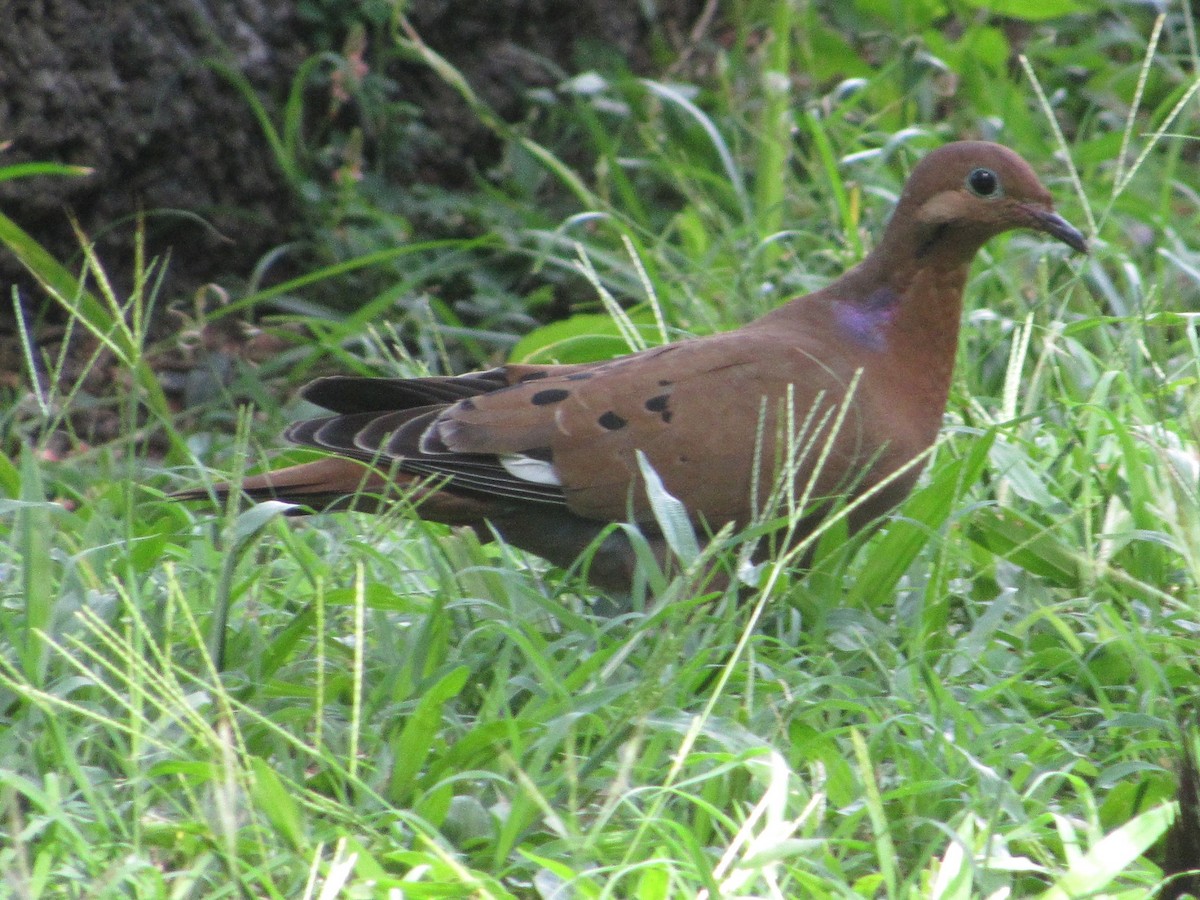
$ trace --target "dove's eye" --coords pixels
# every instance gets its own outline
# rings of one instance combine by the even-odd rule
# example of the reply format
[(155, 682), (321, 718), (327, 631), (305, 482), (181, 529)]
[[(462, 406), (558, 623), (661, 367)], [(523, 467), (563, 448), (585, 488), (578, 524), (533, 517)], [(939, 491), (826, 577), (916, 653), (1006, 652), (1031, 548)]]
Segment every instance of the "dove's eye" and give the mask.
[(966, 184), (970, 191), (981, 198), (990, 198), (1000, 194), (1000, 184), (998, 176), (992, 170), (985, 168), (976, 168), (967, 175)]

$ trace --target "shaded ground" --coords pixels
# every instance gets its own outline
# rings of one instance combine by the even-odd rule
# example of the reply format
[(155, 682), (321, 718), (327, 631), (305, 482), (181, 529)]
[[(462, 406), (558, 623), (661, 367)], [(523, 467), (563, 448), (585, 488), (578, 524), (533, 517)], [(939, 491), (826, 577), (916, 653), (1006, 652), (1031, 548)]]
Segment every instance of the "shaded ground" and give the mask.
[[(29, 161), (63, 162), (91, 167), (88, 177), (20, 179), (0, 183), (0, 209), (70, 269), (79, 270), (78, 243), (68, 217), (73, 215), (96, 246), (119, 292), (128, 290), (135, 216), (145, 214), (149, 256), (170, 256), (162, 304), (189, 296), (208, 281), (239, 285), (270, 249), (301, 237), (312, 227), (294, 184), (287, 183), (248, 101), (222, 69), (242, 77), (275, 120), (303, 61), (321, 50), (342, 51), (359, 15), (367, 53), (386, 47), (389, 90), (416, 109), (423, 126), (438, 137), (434, 143), (413, 143), (401, 177), (453, 191), (471, 188), (472, 173), (486, 169), (501, 148), (453, 91), (425, 68), (395, 58), (384, 4), (379, 21), (371, 21), (371, 6), (330, 1), (302, 6), (275, 0), (230, 4), (207, 0), (125, 0), (101, 5), (78, 0), (19, 0), (0, 6), (0, 139), (8, 142), (0, 166)], [(548, 86), (602, 56), (615, 55), (636, 71), (652, 71), (655, 57), (674, 58), (669, 45), (682, 46), (704, 10), (702, 0), (663, 0), (651, 22), (639, 0), (493, 0), (485, 4), (445, 0), (415, 0), (406, 10), (423, 38), (457, 67), (492, 107), (508, 119), (521, 119), (530, 87)], [(0, 249), (0, 284), (18, 287), (25, 324), (46, 353), (55, 353), (62, 338), (61, 313), (44, 303), (39, 289), (12, 255)], [(87, 340), (70, 345), (63, 376), (84, 379), (88, 393), (120, 382)], [(17, 388), (26, 374), (11, 305), (0, 306), (0, 390)], [(327, 94), (310, 108), (326, 112), (338, 85), (315, 79), (311, 90)], [(338, 111), (351, 129), (358, 111), (351, 102)], [(111, 428), (94, 423), (83, 431), (101, 439)], [(297, 274), (280, 265), (275, 277)], [(158, 332), (175, 327), (165, 319)]]

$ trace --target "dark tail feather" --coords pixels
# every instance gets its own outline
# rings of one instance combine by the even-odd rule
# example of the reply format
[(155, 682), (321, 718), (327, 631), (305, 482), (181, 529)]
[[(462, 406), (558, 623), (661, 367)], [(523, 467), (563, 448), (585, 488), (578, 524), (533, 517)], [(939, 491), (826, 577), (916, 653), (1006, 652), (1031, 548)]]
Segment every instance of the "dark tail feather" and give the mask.
[[(510, 503), (485, 496), (439, 490), (445, 479), (396, 472), (390, 475), (355, 460), (334, 456), (308, 463), (247, 477), (235, 489), (252, 501), (280, 500), (316, 511), (351, 510), (374, 512), (391, 502), (402, 501), (416, 506), (419, 517), (446, 524), (478, 526), (491, 515), (510, 512)], [(210, 486), (187, 489), (170, 495), (173, 499), (186, 501), (201, 500), (224, 502), (235, 487), (227, 482)]]
[[(380, 505), (380, 495), (388, 493), (390, 485), (381, 473), (355, 461), (337, 456), (245, 478), (235, 489), (252, 501), (279, 500), (318, 510), (339, 509), (374, 510)], [(235, 486), (228, 483), (219, 483), (211, 486), (187, 489), (171, 494), (172, 499), (184, 501), (205, 500), (226, 501)]]

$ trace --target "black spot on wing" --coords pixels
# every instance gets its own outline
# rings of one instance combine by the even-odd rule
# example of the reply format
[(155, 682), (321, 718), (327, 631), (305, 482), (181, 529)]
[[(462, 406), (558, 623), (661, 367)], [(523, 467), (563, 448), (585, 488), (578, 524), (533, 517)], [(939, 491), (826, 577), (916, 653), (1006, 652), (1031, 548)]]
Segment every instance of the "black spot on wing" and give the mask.
[(540, 406), (554, 404), (565, 400), (570, 394), (569, 390), (553, 388), (539, 391), (530, 398), (532, 404)]
[(599, 417), (597, 421), (599, 425), (607, 430), (618, 430), (626, 427), (627, 421), (613, 411), (607, 411)]
[(549, 373), (545, 371), (533, 371), (522, 376), (518, 379), (518, 383), (525, 383), (543, 379), (548, 377)]
[(669, 394), (660, 394), (645, 401), (644, 406), (648, 411), (661, 413), (668, 408), (669, 398)]
[(663, 393), (650, 398), (644, 402), (644, 408), (649, 412), (658, 414), (664, 423), (670, 423), (673, 417), (673, 412), (669, 407), (670, 393)]

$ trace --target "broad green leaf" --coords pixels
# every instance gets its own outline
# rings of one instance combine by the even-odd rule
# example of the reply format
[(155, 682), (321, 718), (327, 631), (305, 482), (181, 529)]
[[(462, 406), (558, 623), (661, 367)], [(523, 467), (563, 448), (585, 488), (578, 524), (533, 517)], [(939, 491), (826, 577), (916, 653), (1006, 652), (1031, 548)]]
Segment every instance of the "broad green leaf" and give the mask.
[(18, 511), (15, 532), (21, 563), (20, 571), (23, 577), (24, 607), (24, 628), (20, 634), (20, 652), (26, 675), (34, 684), (40, 684), (45, 673), (47, 647), (36, 633), (50, 630), (56, 601), (53, 555), (53, 541), (54, 531), (39, 466), (33, 452), (27, 449), (21, 456), (21, 506)]
[(15, 498), (20, 495), (21, 479), (17, 467), (9, 456), (0, 451), (0, 493), (9, 498)]
[(995, 16), (1000, 16), (1032, 22), (1043, 21), (1068, 15), (1088, 11), (1093, 8), (1095, 4), (1078, 0), (964, 0), (965, 5), (989, 12)]
[(990, 454), (992, 465), (998, 475), (1007, 480), (1016, 495), (1028, 502), (1042, 508), (1052, 507), (1058, 502), (1045, 485), (1043, 472), (1038, 470), (1031, 461), (1029, 455), (1020, 447), (1002, 439), (993, 442)]
[(425, 691), (395, 743), (395, 762), (389, 786), (391, 797), (396, 800), (408, 797), (415, 779), (421, 771), (432, 748), (434, 740), (442, 731), (441, 725), (442, 709), (445, 703), (457, 695), (465, 685), (470, 672), (469, 667), (461, 666), (452, 670)]
[(271, 500), (258, 503), (239, 513), (235, 521), (233, 546), (240, 549), (245, 542), (251, 539), (268, 524), (274, 519), (287, 513), (295, 505), (280, 501)]
[[(524, 336), (513, 348), (509, 359), (525, 363), (561, 363), (566, 364), (598, 361), (629, 353), (632, 349), (620, 335), (618, 326), (609, 315), (596, 313), (575, 315), (569, 318), (543, 326)], [(630, 311), (629, 317), (651, 345), (659, 339), (652, 311), (643, 306)]]
[(636, 453), (640, 471), (645, 482), (646, 492), (657, 522), (671, 550), (687, 567), (699, 556), (700, 548), (690, 517), (683, 503), (669, 492), (643, 452), (638, 449)]
[(258, 808), (265, 814), (276, 830), (297, 850), (303, 850), (307, 847), (302, 816), (293, 796), (285, 786), (268, 761), (258, 756), (250, 756), (250, 764), (253, 775), (250, 790)]
[(947, 465), (939, 466), (930, 484), (913, 494), (887, 523), (885, 534), (871, 546), (871, 564), (865, 567), (849, 592), (847, 603), (852, 606), (860, 604), (873, 605), (890, 596), (899, 580), (935, 531), (944, 524), (961, 492), (961, 486), (972, 484), (979, 479), (994, 441), (994, 432), (989, 432), (975, 442), (966, 456)]
[(1040, 900), (1070, 900), (1081, 897), (1094, 896), (1106, 887), (1166, 832), (1178, 813), (1178, 803), (1171, 802), (1147, 811), (1106, 835), (1085, 853), (1074, 860), (1066, 874), (1059, 878), (1051, 888), (1040, 896)]
[(1080, 584), (1085, 561), (1081, 554), (1057, 538), (1045, 527), (1039, 525), (1012, 509), (993, 508), (979, 508), (972, 516), (967, 533), (971, 539), (993, 553), (1004, 558), (1030, 572), (1062, 586), (1074, 587)]

